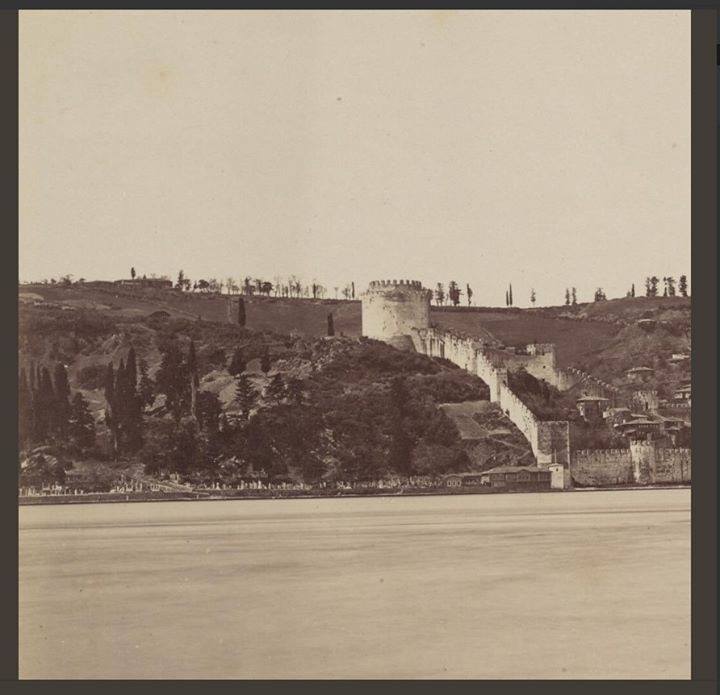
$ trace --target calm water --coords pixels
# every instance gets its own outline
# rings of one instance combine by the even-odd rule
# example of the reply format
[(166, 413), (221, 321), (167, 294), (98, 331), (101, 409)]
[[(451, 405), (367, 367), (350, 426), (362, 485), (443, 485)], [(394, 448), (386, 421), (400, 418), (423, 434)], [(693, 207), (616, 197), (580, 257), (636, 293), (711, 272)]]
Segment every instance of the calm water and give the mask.
[(690, 490), (635, 491), (365, 499), (145, 503), (20, 507), (20, 673), (22, 678), (684, 678), (690, 677)]

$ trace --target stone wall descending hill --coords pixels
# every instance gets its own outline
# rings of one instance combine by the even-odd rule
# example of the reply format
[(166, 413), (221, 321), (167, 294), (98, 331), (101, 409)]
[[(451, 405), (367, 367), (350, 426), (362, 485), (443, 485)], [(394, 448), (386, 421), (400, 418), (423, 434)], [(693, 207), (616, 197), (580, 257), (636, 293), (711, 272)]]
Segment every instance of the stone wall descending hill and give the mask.
[[(478, 375), (490, 388), (490, 400), (499, 404), (503, 412), (522, 433), (530, 445), (538, 465), (546, 466), (556, 462), (568, 467), (570, 461), (569, 426), (568, 422), (551, 422), (539, 420), (510, 387), (507, 378), (508, 369), (504, 366), (503, 353), (496, 350), (489, 350), (480, 342), (471, 338), (461, 337), (449, 332), (433, 328), (416, 332), (416, 348), (429, 356), (445, 358), (464, 369)], [(536, 355), (524, 354), (523, 366), (532, 363), (533, 357), (543, 364), (547, 361), (548, 350), (539, 350)]]

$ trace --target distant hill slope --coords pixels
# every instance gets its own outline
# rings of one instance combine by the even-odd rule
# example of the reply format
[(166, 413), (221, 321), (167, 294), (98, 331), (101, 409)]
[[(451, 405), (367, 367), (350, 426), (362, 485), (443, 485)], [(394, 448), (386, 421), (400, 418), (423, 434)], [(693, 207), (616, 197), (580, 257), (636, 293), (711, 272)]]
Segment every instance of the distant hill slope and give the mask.
[[(507, 345), (519, 345), (534, 342), (555, 343), (559, 366), (580, 368), (608, 380), (622, 376), (625, 369), (648, 360), (661, 369), (672, 353), (690, 352), (691, 300), (683, 297), (653, 298), (638, 297), (569, 306), (545, 307), (536, 309), (464, 307), (431, 307), (431, 321), (438, 326), (482, 338), (494, 337)], [(94, 307), (118, 317), (141, 317), (159, 310), (168, 312), (172, 317), (227, 322), (227, 300), (224, 296), (166, 290), (119, 287), (105, 281), (68, 287), (57, 285), (28, 285), (20, 287), (20, 300), (27, 303), (46, 301), (68, 307)], [(361, 332), (361, 301), (296, 299), (253, 296), (245, 299), (247, 327), (254, 330), (314, 337), (326, 336), (328, 313), (332, 313), (336, 336), (358, 337)], [(652, 319), (658, 324), (652, 333), (642, 329), (636, 323), (643, 319)]]

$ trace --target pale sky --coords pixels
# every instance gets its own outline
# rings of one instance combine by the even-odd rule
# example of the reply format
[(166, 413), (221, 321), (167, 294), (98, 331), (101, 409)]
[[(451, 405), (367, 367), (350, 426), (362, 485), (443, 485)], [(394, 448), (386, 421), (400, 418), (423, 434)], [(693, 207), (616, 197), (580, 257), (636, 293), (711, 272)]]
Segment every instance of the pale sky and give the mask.
[(354, 280), (360, 291), (371, 279), (419, 279), (428, 285), (451, 280), (472, 284), (476, 304), (503, 305), (506, 285), (512, 281), (516, 306), (527, 305), (532, 286), (540, 304), (562, 304), (565, 287), (576, 286), (583, 302), (601, 285), (609, 297), (623, 296), (633, 281), (640, 291), (645, 275), (690, 275), (690, 11), (333, 11), (21, 11), (20, 16), (20, 280), (38, 280), (68, 273), (91, 280), (127, 277), (132, 265), (141, 273), (175, 276), (181, 267), (190, 278), (298, 276), (333, 288)]

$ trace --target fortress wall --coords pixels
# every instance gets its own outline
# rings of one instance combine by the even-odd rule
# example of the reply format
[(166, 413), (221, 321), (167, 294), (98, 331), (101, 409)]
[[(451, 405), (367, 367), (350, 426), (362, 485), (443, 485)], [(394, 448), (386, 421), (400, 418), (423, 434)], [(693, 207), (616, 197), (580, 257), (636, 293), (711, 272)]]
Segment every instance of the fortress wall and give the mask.
[[(501, 382), (499, 386), (499, 401), (502, 410), (518, 428), (529, 442), (538, 463), (540, 463), (538, 456), (538, 420), (530, 410), (512, 391), (507, 384)], [(549, 461), (544, 461), (544, 463), (549, 463)]]
[[(690, 449), (658, 448), (656, 443), (647, 441), (633, 442), (630, 449), (586, 450), (571, 452), (569, 445), (569, 423), (564, 421), (540, 421), (510, 388), (507, 382), (506, 352), (487, 349), (478, 341), (433, 328), (414, 332), (413, 339), (420, 352), (438, 357), (444, 356), (458, 366), (476, 374), (490, 387), (491, 401), (496, 402), (529, 442), (538, 465), (552, 470), (556, 487), (567, 487), (573, 483), (588, 486), (605, 486), (636, 483), (643, 484), (681, 482), (689, 482), (691, 475), (691, 453)], [(567, 383), (573, 384), (582, 383), (591, 394), (610, 398), (616, 392), (613, 387), (579, 370), (556, 370), (567, 377)], [(563, 478), (558, 471), (562, 468), (569, 472), (569, 476)], [(549, 354), (542, 351), (538, 357)]]
[(568, 467), (570, 463), (569, 428), (569, 422), (565, 421), (538, 421), (536, 426), (537, 432), (537, 451), (536, 455), (539, 465), (548, 465), (552, 463), (560, 463)]
[(645, 441), (632, 441), (630, 447), (635, 482), (642, 484), (647, 484), (653, 481), (655, 476), (657, 447), (653, 442)]
[(655, 469), (652, 483), (653, 482), (657, 483), (686, 482), (691, 482), (691, 450), (686, 448), (658, 448), (656, 452), (655, 461)]
[(633, 483), (644, 484), (673, 483), (686, 483), (691, 481), (691, 449), (657, 447), (654, 442), (632, 442), (630, 449), (591, 450), (574, 451), (571, 456), (570, 471), (574, 482), (581, 485), (598, 486)]
[[(557, 387), (558, 380), (557, 371), (555, 365), (555, 355), (554, 350), (551, 351), (540, 351), (535, 354), (519, 354), (502, 351), (493, 351), (494, 356), (501, 361), (504, 367), (511, 371), (517, 371), (522, 368), (537, 379), (542, 379)], [(538, 346), (528, 346), (528, 349), (534, 348)]]
[(498, 403), (503, 411), (518, 428), (529, 442), (538, 465), (547, 466), (554, 462), (567, 466), (570, 462), (569, 433), (569, 422), (541, 422), (508, 386), (506, 359), (520, 358), (512, 364), (529, 364), (544, 365), (545, 369), (554, 369), (554, 349), (550, 346), (534, 345), (535, 355), (514, 355), (501, 351), (487, 350), (478, 341), (433, 328), (413, 332), (413, 339), (418, 350), (433, 357), (444, 357), (463, 369), (475, 374), (487, 384), (490, 390), (490, 400)]
[(574, 368), (566, 368), (562, 369), (556, 369), (556, 387), (561, 391), (569, 389), (581, 384), (582, 391), (589, 396), (608, 398), (612, 404), (614, 403), (619, 393), (618, 389), (607, 383), (581, 370)]
[(574, 483), (586, 486), (602, 486), (633, 483), (634, 479), (631, 452), (627, 449), (611, 449), (607, 450), (581, 450), (573, 452), (570, 463), (570, 472)]

